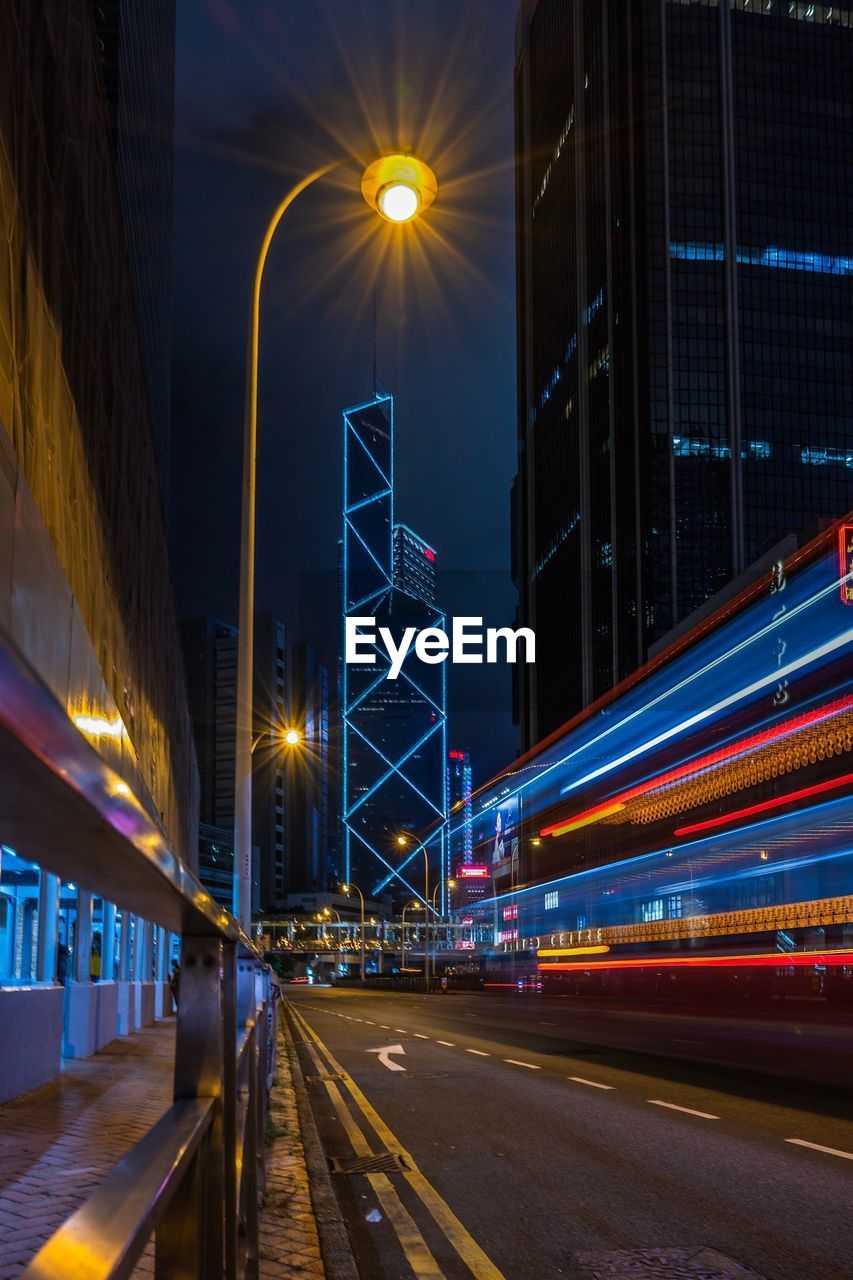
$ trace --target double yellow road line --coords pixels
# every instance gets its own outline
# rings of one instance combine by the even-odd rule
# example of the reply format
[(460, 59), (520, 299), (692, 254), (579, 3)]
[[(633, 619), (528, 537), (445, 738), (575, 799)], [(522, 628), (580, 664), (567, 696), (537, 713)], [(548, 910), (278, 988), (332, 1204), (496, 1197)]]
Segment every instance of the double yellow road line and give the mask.
[[(444, 1237), (476, 1280), (505, 1280), (504, 1276), (479, 1246), (448, 1205), (417, 1167), (413, 1159), (389, 1129), (356, 1084), (293, 1005), (287, 1002), (287, 1012), (300, 1033), (315, 1070), (327, 1091), (330, 1101), (356, 1156), (363, 1157), (389, 1152), (399, 1157), (406, 1165), (401, 1175), (429, 1213)], [(388, 1175), (370, 1172), (366, 1176), (398, 1240), (417, 1280), (444, 1280), (444, 1274), (411, 1215), (405, 1207)], [(381, 1151), (374, 1151), (356, 1119), (358, 1113), (381, 1145)], [(342, 1083), (351, 1100), (352, 1110), (337, 1083)]]

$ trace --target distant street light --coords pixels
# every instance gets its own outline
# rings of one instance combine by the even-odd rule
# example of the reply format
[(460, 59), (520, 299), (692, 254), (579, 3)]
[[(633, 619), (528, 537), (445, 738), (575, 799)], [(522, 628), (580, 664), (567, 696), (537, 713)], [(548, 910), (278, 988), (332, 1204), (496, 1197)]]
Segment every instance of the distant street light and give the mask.
[[(435, 904), (438, 891), (442, 885), (440, 879), (433, 891), (431, 902), (433, 912), (437, 914), (435, 911)], [(457, 882), (455, 878), (450, 878), (445, 881), (446, 888), (453, 889), (457, 887)], [(435, 956), (434, 952), (435, 940), (435, 935), (433, 935), (433, 955), (432, 962), (433, 974), (435, 971)], [(439, 920), (444, 919), (440, 915)]]
[(365, 984), (365, 906), (363, 894), (359, 888), (351, 883), (346, 883), (341, 886), (342, 893), (348, 896), (353, 889), (357, 893), (360, 901), (361, 920), (360, 924), (361, 930), (361, 985)]
[[(234, 911), (247, 937), (251, 931), (252, 841), (252, 768), (254, 579), (255, 573), (256, 481), (260, 298), (264, 270), (272, 239), (287, 209), (304, 190), (347, 162), (343, 160), (325, 164), (299, 181), (280, 202), (267, 227), (256, 263), (249, 315), (243, 457), (239, 621), (236, 706)], [(394, 223), (408, 223), (432, 204), (437, 194), (437, 181), (431, 168), (413, 156), (397, 154), (377, 158), (364, 172), (360, 186), (366, 202), (385, 220)]]
[(405, 969), (406, 947), (406, 937), (405, 933), (406, 921), (406, 910), (416, 910), (425, 909), (419, 901), (415, 900), (403, 906), (402, 914), (401, 933), (402, 938), (401, 947), (401, 955), (403, 962), (403, 966)]
[[(417, 846), (424, 852), (424, 901), (426, 914), (425, 919), (425, 982), (427, 995), (430, 989), (429, 958), (429, 946), (430, 928), (429, 913), (430, 909), (429, 870), (428, 852), (426, 846), (420, 841), (416, 841)], [(400, 834), (397, 838), (397, 844), (402, 847), (408, 844), (406, 835)]]

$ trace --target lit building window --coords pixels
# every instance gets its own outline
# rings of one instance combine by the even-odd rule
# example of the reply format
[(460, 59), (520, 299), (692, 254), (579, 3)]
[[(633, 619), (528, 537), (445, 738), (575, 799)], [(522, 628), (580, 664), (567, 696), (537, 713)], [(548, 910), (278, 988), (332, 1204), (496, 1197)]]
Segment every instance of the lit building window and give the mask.
[(545, 910), (551, 910), (557, 908), (559, 904), (559, 892), (556, 890), (545, 892), (544, 899), (544, 906)]

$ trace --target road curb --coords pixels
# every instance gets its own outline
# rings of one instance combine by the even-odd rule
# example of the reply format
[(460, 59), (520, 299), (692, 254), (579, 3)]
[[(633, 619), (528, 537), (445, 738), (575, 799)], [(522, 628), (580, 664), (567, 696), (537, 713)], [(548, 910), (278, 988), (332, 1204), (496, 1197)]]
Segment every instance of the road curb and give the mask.
[(323, 1261), (328, 1280), (361, 1280), (347, 1230), (331, 1180), (327, 1162), (314, 1118), (295, 1044), (295, 1029), (286, 1001), (283, 1008), (286, 1030), (285, 1041), (290, 1062), (298, 1116), (309, 1177), (311, 1199), (315, 1214)]

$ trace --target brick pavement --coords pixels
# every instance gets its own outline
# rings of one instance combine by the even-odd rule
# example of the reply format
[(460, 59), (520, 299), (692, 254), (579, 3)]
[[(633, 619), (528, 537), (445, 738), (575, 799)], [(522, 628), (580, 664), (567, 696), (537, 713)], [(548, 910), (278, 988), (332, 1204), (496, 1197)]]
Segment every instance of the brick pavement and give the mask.
[(119, 1158), (159, 1119), (171, 1102), (175, 1022), (167, 1020), (115, 1041), (92, 1058), (68, 1060), (59, 1078), (0, 1107), (0, 1280), (15, 1278), (52, 1233), (85, 1199)]
[(299, 1120), (285, 1025), (282, 1018), (278, 1037), (276, 1076), (270, 1102), (269, 1129), (272, 1140), (267, 1149), (267, 1179), (260, 1225), (260, 1280), (325, 1280), (326, 1274), (321, 1255), (316, 1218), (312, 1205), (308, 1171)]
[[(92, 1058), (68, 1061), (60, 1078), (0, 1107), (0, 1280), (16, 1278), (49, 1236), (87, 1197), (113, 1165), (159, 1119), (171, 1102), (175, 1022), (166, 1020), (112, 1043)], [(279, 1035), (277, 1073), (270, 1106), (270, 1142), (267, 1147), (267, 1181), (260, 1230), (260, 1280), (325, 1280), (293, 1085), (291, 1064), (283, 1026)], [(150, 1244), (134, 1275), (142, 1280), (153, 1275), (153, 1248)]]

